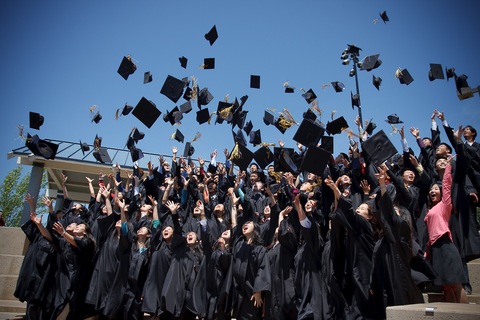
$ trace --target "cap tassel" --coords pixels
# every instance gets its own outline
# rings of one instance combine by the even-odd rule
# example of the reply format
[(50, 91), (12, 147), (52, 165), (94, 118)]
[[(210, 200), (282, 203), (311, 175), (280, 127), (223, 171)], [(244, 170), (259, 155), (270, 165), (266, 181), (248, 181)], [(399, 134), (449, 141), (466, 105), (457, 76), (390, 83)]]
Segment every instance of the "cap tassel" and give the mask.
[(322, 113), (322, 110), (318, 107), (318, 103), (316, 99), (312, 102), (312, 103), (310, 107), (313, 110), (317, 112), (320, 117), (321, 117)]
[(207, 123), (210, 124), (211, 120), (213, 115), (217, 113), (216, 112), (212, 112), (210, 115), (209, 119), (208, 119)]
[(24, 127), (26, 126), (22, 125), (17, 125), (19, 137), (23, 138), (22, 139), (22, 140), (26, 140), (26, 138), (24, 132)]
[(116, 111), (115, 116), (115, 120), (118, 120), (119, 116), (119, 112), (120, 108), (119, 107)]
[(224, 120), (228, 118), (230, 113), (231, 113), (232, 108), (233, 110), (233, 105), (231, 105), (231, 106), (224, 109), (220, 111), (219, 110), (219, 115), (223, 120), (224, 118)]
[(202, 135), (200, 132), (197, 132), (195, 135), (194, 139), (191, 141), (194, 142), (200, 139)]
[(395, 73), (395, 77), (398, 79), (402, 77), (403, 75), (402, 70), (399, 66), (399, 69), (398, 67)]
[(242, 155), (239, 149), (238, 144), (237, 142), (235, 145), (235, 146), (230, 155), (229, 160), (237, 160), (241, 158), (242, 156)]
[(283, 114), (287, 121), (291, 123), (291, 125), (290, 126), (294, 124), (298, 124), (294, 119), (292, 115), (287, 108), (284, 108), (284, 111), (279, 114)]
[(389, 134), (392, 135), (399, 132), (398, 128), (397, 128), (392, 124), (390, 124), (392, 128), (392, 132)]
[(90, 113), (94, 113), (92, 112), (98, 107), (95, 105), (91, 106), (89, 109)]
[(281, 172), (277, 172), (273, 171), (275, 172), (270, 172), (270, 176), (274, 177), (274, 178), (276, 182), (276, 183), (280, 183), (281, 182), (282, 174)]

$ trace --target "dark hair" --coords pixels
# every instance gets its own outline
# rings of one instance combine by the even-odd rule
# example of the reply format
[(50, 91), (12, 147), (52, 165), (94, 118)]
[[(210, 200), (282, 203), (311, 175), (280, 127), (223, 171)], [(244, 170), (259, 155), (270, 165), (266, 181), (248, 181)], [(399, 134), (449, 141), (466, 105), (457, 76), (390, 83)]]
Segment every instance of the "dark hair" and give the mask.
[(447, 149), (450, 154), (452, 152), (452, 148), (446, 143), (443, 142), (439, 144), (439, 146), (444, 145)]
[[(434, 182), (430, 185), (429, 190), (430, 191), (434, 185), (438, 185), (440, 192), (440, 197), (443, 198), (442, 182)], [(428, 203), (428, 208), (432, 208), (434, 205), (431, 201), (430, 197), (428, 194), (427, 205)]]
[(476, 129), (471, 126), (472, 125), (468, 125), (463, 129), (469, 128), (473, 135), (474, 140), (475, 139), (477, 135), (477, 133)]
[(263, 245), (263, 240), (261, 236), (261, 233), (259, 224), (252, 220), (249, 220), (245, 222), (244, 225), (250, 222), (252, 222), (254, 226), (254, 229), (251, 236), (251, 243), (254, 245)]

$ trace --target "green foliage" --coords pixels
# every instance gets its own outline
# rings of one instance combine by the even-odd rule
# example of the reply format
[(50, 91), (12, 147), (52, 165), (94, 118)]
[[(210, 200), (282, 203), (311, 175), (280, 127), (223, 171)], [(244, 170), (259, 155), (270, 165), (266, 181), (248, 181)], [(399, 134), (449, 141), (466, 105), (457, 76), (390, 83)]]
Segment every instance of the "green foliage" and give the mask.
[[(28, 189), (30, 175), (30, 171), (26, 174), (22, 176), (22, 167), (18, 166), (8, 173), (2, 184), (0, 192), (0, 207), (3, 213), (3, 217), (6, 222), (6, 225), (12, 227), (18, 227), (20, 223), (24, 204), (24, 198), (27, 193)], [(44, 197), (40, 195), (37, 200), (37, 213), (46, 213), (47, 211), (46, 207), (41, 204), (38, 200)], [(47, 176), (45, 171), (42, 178), (42, 183), (40, 193), (45, 194), (47, 183)]]

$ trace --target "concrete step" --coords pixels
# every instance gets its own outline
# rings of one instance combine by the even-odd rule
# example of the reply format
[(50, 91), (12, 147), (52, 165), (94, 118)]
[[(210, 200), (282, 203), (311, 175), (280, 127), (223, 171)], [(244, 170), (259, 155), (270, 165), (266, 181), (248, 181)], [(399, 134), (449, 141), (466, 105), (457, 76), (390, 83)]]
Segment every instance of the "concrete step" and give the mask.
[(25, 314), (26, 310), (26, 303), (23, 303), (17, 300), (0, 300), (0, 312), (4, 312), (21, 314)]
[(0, 254), (23, 255), (28, 247), (29, 243), (24, 233), (21, 228), (13, 227), (0, 227), (0, 239), (3, 239), (0, 242)]
[[(424, 293), (424, 301), (430, 303), (441, 302), (445, 302), (443, 293), (434, 293), (428, 292), (430, 293)], [(468, 303), (472, 304), (476, 304), (480, 305), (480, 294), (470, 294), (472, 295), (467, 295), (467, 299)]]
[(442, 319), (449, 320), (453, 319), (458, 320), (465, 320), (480, 319), (480, 305), (476, 304), (467, 304), (453, 303), (438, 302), (434, 303), (417, 304), (409, 305), (387, 307), (386, 314), (387, 312), (387, 319), (404, 320), (431, 319), (437, 320)]
[(18, 276), (19, 275), (10, 275), (0, 274), (0, 300), (18, 300), (13, 296), (16, 287)]
[(16, 275), (18, 274), (23, 262), (24, 257), (23, 255), (1, 254), (0, 255), (0, 274), (12, 275)]
[(472, 285), (472, 293), (479, 293), (480, 295), (480, 259), (476, 259), (469, 262), (467, 264), (469, 276), (471, 287)]
[(6, 312), (0, 312), (0, 320), (18, 320), (25, 319), (25, 314), (12, 313)]

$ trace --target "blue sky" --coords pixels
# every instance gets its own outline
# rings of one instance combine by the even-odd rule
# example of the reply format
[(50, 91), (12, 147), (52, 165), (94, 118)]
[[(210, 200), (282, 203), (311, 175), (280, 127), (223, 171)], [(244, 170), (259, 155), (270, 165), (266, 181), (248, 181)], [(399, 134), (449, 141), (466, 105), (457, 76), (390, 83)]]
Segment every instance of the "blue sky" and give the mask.
[[(390, 134), (391, 128), (385, 121), (388, 115), (397, 113), (406, 128), (419, 127), (423, 136), (429, 135), (430, 117), (435, 108), (445, 112), (447, 120), (454, 126), (470, 124), (480, 130), (480, 102), (478, 94), (461, 102), (457, 97), (453, 80), (428, 80), (429, 63), (440, 63), (444, 67), (455, 67), (457, 74), (466, 74), (471, 87), (480, 86), (480, 67), (478, 38), (480, 2), (475, 0), (443, 1), (384, 1), (370, 0), (316, 1), (58, 1), (2, 1), (0, 13), (0, 57), (3, 62), (0, 84), (4, 119), (0, 132), (3, 140), (0, 149), (4, 156), (0, 172), (1, 180), (16, 166), (15, 159), (6, 160), (7, 152), (24, 145), (18, 134), (17, 125), (25, 125), (25, 132), (38, 135), (43, 139), (57, 139), (75, 142), (81, 140), (91, 144), (96, 134), (102, 136), (104, 146), (123, 148), (133, 126), (146, 134), (137, 146), (146, 152), (171, 154), (171, 146), (177, 146), (182, 152), (185, 145), (169, 138), (177, 128), (184, 134), (186, 142), (192, 140), (196, 132), (201, 132), (202, 138), (194, 144), (196, 156), (207, 158), (213, 150), (232, 149), (234, 144), (230, 124), (199, 124), (195, 120), (196, 104), (191, 113), (185, 115), (181, 126), (172, 126), (160, 119), (149, 129), (132, 115), (114, 120), (115, 111), (126, 103), (135, 106), (142, 97), (152, 100), (163, 114), (176, 105), (159, 92), (168, 74), (178, 78), (195, 76), (201, 89), (206, 86), (215, 98), (207, 107), (213, 112), (227, 94), (230, 101), (245, 95), (249, 97), (244, 107), (255, 129), (261, 129), (262, 141), (276, 144), (281, 138), (288, 147), (296, 147), (292, 138), (298, 127), (289, 128), (283, 135), (273, 126), (264, 126), (262, 119), (264, 110), (274, 108), (278, 112), (287, 107), (298, 123), (309, 106), (301, 95), (300, 88), (313, 90), (323, 113), (320, 119), (324, 124), (330, 121), (332, 111), (336, 110), (334, 118), (344, 116), (352, 129), (357, 110), (351, 108), (350, 91), (356, 92), (354, 79), (348, 76), (351, 66), (341, 65), (340, 55), (348, 43), (361, 47), (360, 58), (378, 53), (383, 64), (372, 72), (362, 71), (358, 74), (364, 120), (374, 119), (378, 129)], [(126, 81), (116, 72), (124, 55), (131, 55), (137, 66), (137, 71)], [(45, 117), (45, 124), (38, 130), (28, 128), (29, 111), (38, 112)], [(398, 67), (408, 69), (415, 81), (407, 86), (399, 83), (394, 74)], [(335, 154), (347, 150), (348, 140), (345, 133), (335, 136)], [(212, 47), (204, 37), (214, 24), (217, 28), (219, 37)], [(95, 104), (103, 117), (99, 124), (92, 123), (89, 108)], [(332, 87), (321, 88), (333, 81), (341, 81), (347, 86), (343, 93), (335, 93)], [(204, 70), (199, 67), (208, 56), (216, 59), (215, 70)], [(261, 89), (251, 89), (249, 83), (252, 74), (261, 76)], [(378, 92), (372, 84), (372, 73), (384, 80)], [(282, 85), (287, 81), (296, 88), (295, 94), (285, 94)], [(153, 74), (153, 82), (143, 85), (143, 75), (147, 70)], [(177, 59), (182, 56), (188, 57), (188, 69), (182, 69)], [(384, 24), (378, 15), (385, 9), (391, 21)], [(400, 151), (399, 138), (397, 134), (389, 136)], [(414, 150), (418, 150), (410, 133), (407, 139)], [(150, 159), (146, 157), (139, 162), (143, 167)]]

